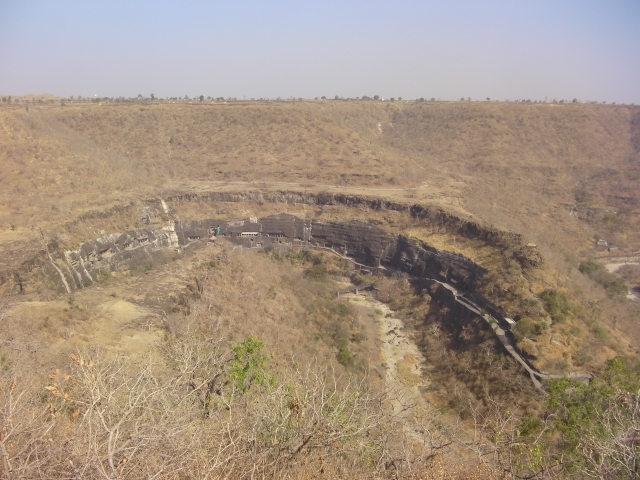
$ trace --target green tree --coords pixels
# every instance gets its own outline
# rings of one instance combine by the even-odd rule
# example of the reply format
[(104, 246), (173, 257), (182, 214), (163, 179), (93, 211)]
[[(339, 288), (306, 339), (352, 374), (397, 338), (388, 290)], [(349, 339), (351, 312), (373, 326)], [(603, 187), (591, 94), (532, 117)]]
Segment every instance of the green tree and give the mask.
[(267, 373), (267, 363), (271, 356), (267, 354), (263, 354), (264, 343), (256, 337), (252, 336), (242, 342), (234, 344), (232, 348), (234, 355), (229, 372), (229, 377), (233, 382), (236, 388), (244, 394), (254, 385), (259, 385), (274, 384), (275, 378)]
[(199, 101), (202, 102), (203, 102), (204, 98), (204, 95), (200, 95), (199, 97)]
[(348, 367), (352, 367), (354, 362), (353, 357), (348, 347), (349, 346), (340, 346), (338, 350), (337, 359), (343, 366)]

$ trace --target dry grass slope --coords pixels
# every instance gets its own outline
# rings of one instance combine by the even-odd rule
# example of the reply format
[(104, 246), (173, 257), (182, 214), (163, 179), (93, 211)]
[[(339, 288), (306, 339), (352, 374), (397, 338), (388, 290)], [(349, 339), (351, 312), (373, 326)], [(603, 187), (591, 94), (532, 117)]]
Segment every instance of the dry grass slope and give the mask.
[[(516, 317), (519, 346), (550, 372), (598, 368), (615, 355), (638, 357), (638, 303), (613, 294), (598, 283), (620, 275), (631, 284), (638, 282), (637, 267), (623, 267), (613, 275), (589, 276), (578, 271), (579, 262), (592, 258), (599, 263), (632, 261), (639, 249), (640, 109), (626, 106), (473, 103), (349, 102), (87, 105), (1, 106), (0, 115), (0, 270), (9, 271), (35, 255), (45, 241), (55, 240), (63, 247), (140, 224), (141, 200), (197, 191), (325, 191), (375, 196), (401, 202), (436, 205), (479, 224), (521, 234), (543, 254), (543, 265), (523, 268), (512, 249), (476, 238), (461, 238), (453, 226), (412, 219), (401, 212), (339, 206), (187, 202), (171, 206), (181, 219), (221, 216), (232, 220), (282, 211), (329, 220), (372, 219), (387, 231), (414, 236), (437, 248), (467, 255), (488, 271), (480, 291)], [(378, 362), (369, 311), (345, 306), (326, 296), (332, 278), (346, 281), (339, 263), (329, 259), (246, 254), (218, 245), (143, 272), (121, 272), (65, 299), (45, 285), (32, 285), (27, 295), (3, 297), (1, 309), (3, 349), (22, 353), (14, 365), (42, 376), (59, 366), (68, 352), (98, 343), (113, 353), (137, 356), (147, 351), (155, 363), (162, 356), (155, 346), (194, 334), (237, 341), (258, 334), (277, 355), (278, 368), (316, 358), (327, 365), (359, 371)], [(462, 414), (489, 414), (497, 397), (537, 416), (541, 408), (524, 377), (508, 383), (519, 372), (477, 325), (446, 330), (439, 326), (456, 320), (446, 309), (433, 305), (425, 310), (423, 295), (411, 290), (405, 280), (398, 277), (385, 286), (397, 298), (393, 307), (427, 351), (435, 385), (431, 399)], [(329, 464), (310, 455), (288, 474), (313, 475), (323, 467), (336, 478), (349, 471), (340, 462)], [(86, 439), (96, 447), (88, 469), (116, 472), (129, 460), (118, 456), (119, 466), (107, 465), (94, 436)], [(265, 474), (278, 475), (270, 447), (258, 455)], [(302, 273), (315, 261), (327, 268), (327, 279), (311, 280)], [(63, 436), (75, 431), (74, 410), (65, 409), (67, 415), (56, 427)], [(48, 421), (60, 412), (40, 412), (36, 394), (27, 412)], [(437, 461), (414, 475), (446, 477)], [(170, 365), (164, 364), (144, 378), (165, 379)], [(363, 475), (387, 475), (365, 463), (357, 465)], [(193, 446), (177, 441), (168, 446), (183, 455)], [(82, 441), (65, 453), (77, 464)], [(201, 418), (190, 417), (189, 427), (200, 432)], [(189, 459), (205, 469), (206, 454)], [(605, 238), (611, 251), (595, 245), (595, 238)], [(170, 401), (180, 397), (184, 385), (176, 385)], [(44, 432), (34, 445), (52, 443)], [(87, 385), (78, 385), (73, 395), (85, 395)], [(290, 409), (282, 395), (269, 398)], [(66, 464), (57, 471), (80, 476)], [(140, 472), (150, 465), (140, 462), (130, 466)], [(110, 379), (128, 384), (136, 376)], [(262, 433), (237, 423), (254, 437)], [(495, 415), (485, 424), (499, 429)], [(175, 426), (164, 417), (160, 418), (171, 432)], [(219, 447), (209, 435), (206, 448)], [(8, 378), (3, 393), (14, 392)], [(257, 458), (242, 450), (243, 459)]]

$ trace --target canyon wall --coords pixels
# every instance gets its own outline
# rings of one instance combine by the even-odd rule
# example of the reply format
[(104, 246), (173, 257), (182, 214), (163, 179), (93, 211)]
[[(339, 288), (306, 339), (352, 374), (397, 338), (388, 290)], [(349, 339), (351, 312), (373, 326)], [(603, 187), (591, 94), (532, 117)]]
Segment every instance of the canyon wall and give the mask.
[(143, 267), (154, 262), (165, 262), (186, 248), (196, 248), (217, 237), (226, 239), (245, 248), (323, 248), (349, 258), (376, 273), (400, 270), (415, 276), (435, 278), (452, 284), (464, 291), (473, 291), (484, 273), (483, 269), (468, 259), (456, 254), (439, 251), (425, 244), (400, 235), (392, 235), (372, 224), (360, 221), (342, 222), (323, 222), (307, 220), (288, 214), (278, 214), (259, 219), (252, 218), (230, 222), (213, 218), (187, 222), (171, 222), (163, 228), (139, 228), (86, 241), (74, 250), (63, 250), (54, 242), (48, 244), (46, 249), (7, 279), (13, 281), (13, 293), (24, 293), (40, 284), (64, 293), (85, 287), (99, 280), (101, 275)]

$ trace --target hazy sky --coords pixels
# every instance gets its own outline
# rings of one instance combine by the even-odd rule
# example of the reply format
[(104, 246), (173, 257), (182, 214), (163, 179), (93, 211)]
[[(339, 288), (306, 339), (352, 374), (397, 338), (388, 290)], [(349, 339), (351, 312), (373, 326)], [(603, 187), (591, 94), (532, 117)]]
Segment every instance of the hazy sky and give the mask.
[(22, 95), (29, 93), (93, 96), (176, 96), (295, 97), (380, 95), (385, 97), (457, 99), (461, 97), (507, 99), (573, 99), (640, 103), (640, 0), (495, 0), (387, 1), (365, 0), (286, 1), (268, 0), (196, 1), (0, 0), (0, 94)]

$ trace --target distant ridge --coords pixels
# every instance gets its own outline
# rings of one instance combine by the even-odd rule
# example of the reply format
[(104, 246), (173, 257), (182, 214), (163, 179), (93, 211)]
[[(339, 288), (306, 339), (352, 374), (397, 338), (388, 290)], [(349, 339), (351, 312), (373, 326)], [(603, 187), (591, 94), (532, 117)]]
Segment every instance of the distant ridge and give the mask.
[[(41, 94), (28, 94), (20, 96), (11, 95), (13, 99), (18, 100), (29, 100), (29, 101), (42, 99), (47, 101), (52, 100), (60, 100), (62, 97), (47, 93)], [(7, 95), (0, 95), (3, 96), (9, 96)]]

